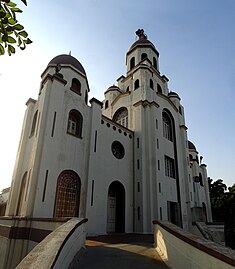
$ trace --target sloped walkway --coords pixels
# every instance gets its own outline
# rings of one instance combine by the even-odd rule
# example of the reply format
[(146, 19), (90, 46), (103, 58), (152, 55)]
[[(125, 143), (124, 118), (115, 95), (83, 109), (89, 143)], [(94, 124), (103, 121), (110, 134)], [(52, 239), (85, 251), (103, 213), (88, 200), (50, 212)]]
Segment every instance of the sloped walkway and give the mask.
[(133, 269), (140, 269), (138, 268), (151, 269), (155, 268), (158, 269), (166, 269), (168, 268), (165, 264), (161, 259), (156, 251), (153, 247), (153, 235), (141, 235), (127, 234), (125, 235), (108, 235), (104, 236), (92, 237), (88, 238), (86, 242), (86, 248), (85, 252), (79, 258), (76, 268), (86, 269), (102, 269)]

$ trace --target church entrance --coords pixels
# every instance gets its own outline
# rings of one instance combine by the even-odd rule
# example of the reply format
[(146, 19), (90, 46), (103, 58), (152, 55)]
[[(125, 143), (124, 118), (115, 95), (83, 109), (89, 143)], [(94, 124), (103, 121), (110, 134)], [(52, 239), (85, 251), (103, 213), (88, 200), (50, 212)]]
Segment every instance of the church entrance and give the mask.
[(125, 231), (125, 191), (124, 187), (120, 182), (116, 181), (115, 181), (110, 184), (108, 192), (107, 211), (107, 232), (110, 233), (114, 232), (119, 233), (124, 233)]

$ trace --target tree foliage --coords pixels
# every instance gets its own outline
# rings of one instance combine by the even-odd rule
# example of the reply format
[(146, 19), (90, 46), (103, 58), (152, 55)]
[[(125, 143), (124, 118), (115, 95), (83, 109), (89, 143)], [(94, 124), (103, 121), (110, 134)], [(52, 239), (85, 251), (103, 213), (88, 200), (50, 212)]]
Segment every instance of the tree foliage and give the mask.
[(213, 220), (217, 222), (224, 222), (225, 226), (224, 230), (225, 232), (225, 242), (226, 246), (228, 246), (234, 249), (235, 249), (235, 183), (232, 187), (226, 188), (228, 187), (224, 184), (222, 179), (218, 179), (217, 181), (213, 182), (213, 180), (209, 178), (208, 181), (209, 181), (210, 195), (212, 211)]
[[(21, 50), (24, 50), (28, 44), (32, 43), (32, 42), (28, 37), (28, 33), (25, 31), (24, 26), (19, 23), (16, 17), (17, 12), (18, 13), (22, 13), (22, 10), (17, 7), (17, 5), (9, 0), (0, 0), (0, 55), (4, 55), (7, 50), (9, 56), (14, 53), (15, 53), (15, 47), (13, 46), (17, 45)], [(20, 0), (26, 5), (27, 5), (26, 0)]]

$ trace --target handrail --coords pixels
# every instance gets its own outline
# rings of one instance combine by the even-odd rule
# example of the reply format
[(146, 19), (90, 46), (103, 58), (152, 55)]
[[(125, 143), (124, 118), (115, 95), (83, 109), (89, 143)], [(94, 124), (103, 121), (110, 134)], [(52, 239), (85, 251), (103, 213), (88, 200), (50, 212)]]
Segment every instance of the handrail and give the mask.
[[(72, 262), (73, 258), (81, 248), (84, 244), (85, 240), (85, 232), (84, 225), (87, 221), (87, 219), (72, 218), (64, 224), (59, 227), (51, 233), (34, 248), (19, 264), (16, 268), (21, 269), (52, 268), (67, 268), (63, 265)], [(72, 243), (76, 242), (76, 244)]]

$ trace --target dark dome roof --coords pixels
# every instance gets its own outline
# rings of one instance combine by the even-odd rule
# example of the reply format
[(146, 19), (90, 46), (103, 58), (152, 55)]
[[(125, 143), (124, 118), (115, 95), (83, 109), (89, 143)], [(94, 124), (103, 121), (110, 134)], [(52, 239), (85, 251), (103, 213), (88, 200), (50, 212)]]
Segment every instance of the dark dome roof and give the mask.
[(170, 91), (168, 94), (169, 97), (175, 97), (179, 99), (180, 101), (180, 98), (178, 94), (176, 92)]
[(110, 91), (111, 91), (115, 90), (120, 92), (121, 91), (119, 87), (115, 85), (112, 85), (109, 87), (108, 88), (105, 92), (105, 94)]
[(148, 46), (146, 47), (150, 47), (158, 54), (159, 54), (152, 42), (149, 41), (146, 34), (145, 34), (143, 29), (139, 29), (136, 31), (136, 35), (140, 38), (138, 40), (133, 43), (128, 52), (129, 53), (136, 47), (140, 46), (144, 47)]
[(192, 150), (196, 150), (196, 148), (194, 144), (190, 141), (188, 139), (188, 148)]
[(112, 85), (107, 89), (115, 89), (120, 90), (118, 86), (114, 85)]
[(151, 42), (147, 39), (141, 38), (139, 39), (135, 42), (133, 43), (129, 50), (132, 50), (135, 46), (139, 45), (142, 46), (140, 45), (145, 46), (150, 46), (154, 48), (155, 50), (155, 46), (151, 43), (153, 42)]
[(48, 66), (51, 65), (64, 64), (71, 65), (75, 68), (81, 72), (85, 75), (86, 75), (85, 69), (84, 69), (82, 65), (77, 59), (70, 55), (64, 54), (62, 54), (55, 57), (49, 62)]
[(170, 91), (168, 95), (171, 96), (179, 96), (176, 92)]

